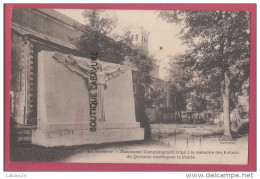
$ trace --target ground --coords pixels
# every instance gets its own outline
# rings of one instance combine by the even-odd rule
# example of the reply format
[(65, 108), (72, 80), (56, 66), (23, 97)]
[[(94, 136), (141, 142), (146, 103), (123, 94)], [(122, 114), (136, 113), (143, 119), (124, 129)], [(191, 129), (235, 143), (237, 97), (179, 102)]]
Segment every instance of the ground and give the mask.
[[(104, 162), (108, 163), (117, 162), (121, 163), (130, 162), (140, 162), (145, 163), (153, 161), (154, 162), (164, 162), (166, 157), (173, 157), (176, 155), (166, 156), (166, 154), (159, 152), (179, 151), (185, 159), (192, 156), (186, 151), (194, 151), (200, 154), (196, 156), (198, 160), (206, 159), (205, 164), (209, 159), (209, 155), (201, 155), (202, 154), (207, 154), (204, 152), (238, 152), (237, 156), (233, 154), (224, 155), (223, 159), (211, 154), (212, 162), (216, 160), (226, 161), (229, 163), (234, 163), (233, 157), (236, 158), (240, 158), (242, 163), (247, 162), (247, 143), (248, 139), (247, 135), (234, 135), (234, 141), (220, 141), (223, 133), (223, 126), (206, 124), (199, 124), (195, 125), (191, 124), (151, 124), (151, 130), (152, 136), (150, 140), (144, 141), (137, 141), (94, 145), (90, 145), (67, 147), (62, 147), (48, 148), (27, 144), (17, 146), (10, 151), (10, 161), (51, 162), (80, 162), (84, 163), (88, 162), (92, 163), (99, 162)], [(154, 155), (157, 159), (146, 159), (152, 152), (156, 154)], [(166, 163), (171, 163), (177, 160), (167, 160)], [(186, 163), (186, 160), (181, 160), (176, 163)], [(195, 160), (188, 160), (192, 162), (199, 163)], [(158, 158), (162, 157), (162, 159), (158, 159)]]

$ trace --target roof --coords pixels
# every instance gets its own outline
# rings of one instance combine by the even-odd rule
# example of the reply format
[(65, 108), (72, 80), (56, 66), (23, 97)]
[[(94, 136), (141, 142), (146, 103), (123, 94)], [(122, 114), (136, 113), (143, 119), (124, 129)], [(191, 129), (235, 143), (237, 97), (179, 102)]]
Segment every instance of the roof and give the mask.
[(34, 9), (49, 16), (56, 19), (57, 20), (66, 24), (73, 27), (76, 25), (80, 26), (84, 25), (79, 22), (59, 12), (55, 10), (51, 9)]
[(28, 28), (23, 27), (15, 23), (12, 23), (12, 30), (14, 30), (15, 31), (21, 35), (30, 35), (41, 39), (46, 40), (59, 45), (72, 49), (76, 49), (76, 46), (72, 44), (64, 42), (65, 41), (58, 40), (49, 36), (43, 34), (35, 31)]

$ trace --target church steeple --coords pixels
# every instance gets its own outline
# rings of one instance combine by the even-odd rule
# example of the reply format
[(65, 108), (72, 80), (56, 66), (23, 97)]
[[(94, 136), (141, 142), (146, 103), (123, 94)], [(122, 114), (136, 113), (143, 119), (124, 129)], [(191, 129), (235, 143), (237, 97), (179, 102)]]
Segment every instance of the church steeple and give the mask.
[(143, 27), (141, 26), (130, 26), (128, 27), (127, 28), (128, 33), (129, 31), (129, 36), (133, 44), (136, 48), (140, 48), (143, 51), (148, 54), (149, 50), (148, 49), (149, 36), (149, 32), (145, 31)]

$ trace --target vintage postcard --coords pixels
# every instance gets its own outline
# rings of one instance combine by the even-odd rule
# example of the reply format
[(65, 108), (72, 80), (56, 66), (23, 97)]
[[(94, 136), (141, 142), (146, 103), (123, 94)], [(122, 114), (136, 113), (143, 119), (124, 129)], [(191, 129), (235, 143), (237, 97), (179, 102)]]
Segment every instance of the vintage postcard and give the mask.
[(10, 6), (10, 58), (9, 65), (10, 70), (8, 98), (9, 110), (7, 121), (9, 134), (6, 160), (11, 164), (19, 162), (40, 163), (45, 162), (90, 164), (94, 163), (147, 164), (207, 164), (248, 166), (252, 157), (249, 146), (255, 147), (255, 109), (254, 105), (255, 85), (255, 69), (251, 69), (255, 61), (255, 33), (255, 5), (239, 6), (216, 9), (185, 9), (172, 5), (167, 9), (159, 7), (138, 9), (134, 8), (108, 8), (104, 5), (96, 8), (85, 5), (81, 8), (59, 7), (43, 8), (39, 7), (25, 8)]

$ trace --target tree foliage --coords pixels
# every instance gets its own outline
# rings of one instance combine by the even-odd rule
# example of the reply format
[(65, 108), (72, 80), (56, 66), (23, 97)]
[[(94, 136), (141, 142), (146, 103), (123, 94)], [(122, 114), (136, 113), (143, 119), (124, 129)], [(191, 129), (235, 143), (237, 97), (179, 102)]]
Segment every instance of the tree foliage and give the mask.
[(249, 77), (249, 58), (250, 36), (250, 24), (249, 13), (242, 11), (239, 12), (227, 11), (163, 11), (159, 15), (168, 22), (173, 22), (183, 26), (180, 36), (184, 44), (188, 45), (189, 49), (182, 57), (184, 63), (183, 66), (195, 71), (200, 75), (205, 75), (204, 81), (208, 91), (211, 92), (211, 91), (220, 90), (221, 84), (224, 80), (224, 71), (230, 71), (231, 87), (231, 92), (241, 92), (241, 88), (244, 83)]
[(135, 104), (137, 122), (138, 121), (139, 121), (141, 125), (145, 130), (145, 139), (149, 139), (151, 136), (151, 129), (149, 123), (149, 119), (146, 113), (146, 109), (149, 105), (149, 103), (150, 99), (146, 98), (145, 93), (145, 87), (150, 85), (152, 81), (151, 79), (150, 72), (152, 69), (152, 57), (148, 55), (137, 49), (133, 49), (132, 54), (132, 56), (129, 56), (128, 59), (133, 65), (135, 69), (133, 77), (134, 81)]
[[(161, 11), (160, 16), (169, 23), (175, 23), (183, 27), (180, 35), (181, 41), (189, 47), (189, 48), (183, 56), (184, 61), (183, 66), (185, 68), (189, 68), (193, 73), (193, 77), (192, 79), (200, 77), (199, 91), (215, 97), (214, 99), (221, 98), (223, 103), (222, 105), (224, 114), (224, 134), (230, 136), (230, 109), (235, 106), (237, 102), (237, 97), (242, 94), (243, 89), (249, 86), (244, 84), (249, 79), (250, 26), (250, 13), (243, 11)], [(199, 88), (195, 84), (194, 88)]]
[(193, 74), (190, 68), (186, 68), (184, 65), (184, 59), (182, 55), (181, 54), (177, 54), (174, 56), (169, 56), (169, 66), (167, 80), (171, 83), (178, 84), (181, 91), (187, 89), (189, 84), (186, 82), (189, 82), (191, 79)]
[(127, 36), (117, 36), (117, 38), (113, 38), (109, 36), (112, 30), (116, 27), (117, 21), (116, 17), (104, 16), (104, 10), (94, 10), (85, 10), (82, 14), (85, 19), (86, 19), (87, 23), (82, 26), (77, 26), (76, 28), (81, 31), (81, 35), (77, 38), (73, 39), (74, 43), (75, 43), (78, 50), (82, 52), (85, 56), (89, 58), (91, 53), (89, 52), (98, 52), (98, 58), (103, 61), (106, 61), (114, 63), (121, 63), (126, 59), (124, 58), (132, 53), (131, 46), (131, 42)]

